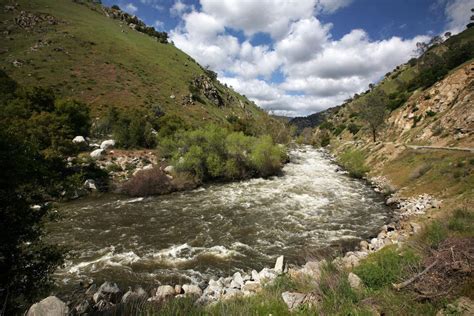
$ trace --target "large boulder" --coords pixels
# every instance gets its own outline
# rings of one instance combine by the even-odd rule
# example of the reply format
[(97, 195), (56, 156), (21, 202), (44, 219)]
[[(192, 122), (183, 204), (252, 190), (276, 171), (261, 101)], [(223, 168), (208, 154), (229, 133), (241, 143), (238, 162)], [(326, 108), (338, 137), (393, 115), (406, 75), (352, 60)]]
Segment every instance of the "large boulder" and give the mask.
[(84, 183), (83, 185), (85, 189), (93, 191), (97, 191), (97, 186), (94, 180), (92, 179), (87, 179)]
[(350, 272), (348, 276), (348, 281), (351, 287), (352, 288), (357, 290), (361, 289), (363, 284), (361, 279), (355, 274), (351, 272)]
[(306, 298), (306, 294), (299, 293), (295, 292), (283, 292), (282, 294), (282, 298), (288, 307), (289, 310), (291, 311), (295, 309), (304, 303)]
[(282, 256), (278, 257), (275, 263), (274, 271), (278, 274), (280, 274), (284, 273), (285, 267), (285, 262), (283, 254)]
[(143, 288), (139, 287), (138, 287), (132, 291), (131, 289), (124, 294), (121, 300), (124, 304), (134, 301), (139, 301), (139, 300), (147, 298), (147, 294), (145, 290)]
[(187, 296), (198, 296), (198, 297), (202, 295), (202, 291), (197, 285), (185, 284), (182, 287), (183, 291), (184, 289), (184, 294)]
[(99, 159), (103, 157), (106, 153), (104, 149), (100, 148), (95, 150), (90, 153), (90, 157), (94, 159)]
[(68, 315), (68, 308), (65, 303), (55, 296), (50, 296), (37, 303), (33, 304), (27, 312), (27, 316), (61, 316)]
[(106, 150), (110, 148), (113, 148), (114, 147), (116, 143), (115, 140), (111, 139), (107, 140), (106, 140), (101, 143), (100, 148), (104, 150)]
[(86, 140), (83, 136), (77, 136), (73, 138), (72, 142), (77, 145), (87, 145), (87, 141)]
[(163, 301), (174, 296), (176, 293), (174, 287), (173, 287), (169, 285), (162, 285), (160, 286), (159, 286), (154, 297), (150, 298), (149, 301)]

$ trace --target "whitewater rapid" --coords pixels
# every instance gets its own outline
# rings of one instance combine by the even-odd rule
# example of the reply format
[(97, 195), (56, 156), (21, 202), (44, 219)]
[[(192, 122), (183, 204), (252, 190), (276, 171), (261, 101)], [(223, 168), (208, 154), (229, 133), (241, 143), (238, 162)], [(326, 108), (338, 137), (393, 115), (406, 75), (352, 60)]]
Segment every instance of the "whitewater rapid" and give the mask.
[(50, 227), (52, 241), (68, 247), (71, 251), (65, 266), (57, 271), (56, 276), (59, 283), (67, 286), (90, 277), (96, 281), (109, 280), (130, 285), (135, 284), (148, 285), (160, 282), (204, 282), (212, 276), (226, 276), (240, 270), (259, 269), (272, 264), (277, 256), (284, 254), (290, 263), (301, 264), (308, 258), (320, 255), (327, 250), (347, 246), (374, 235), (390, 216), (390, 211), (385, 207), (383, 199), (364, 183), (347, 176), (320, 150), (306, 146), (294, 149), (290, 152), (291, 162), (284, 167), (282, 176), (265, 179), (260, 178), (225, 184), (214, 184), (191, 191), (156, 197), (131, 199), (115, 195), (105, 195), (99, 198), (90, 198), (67, 203), (61, 206), (62, 219)]

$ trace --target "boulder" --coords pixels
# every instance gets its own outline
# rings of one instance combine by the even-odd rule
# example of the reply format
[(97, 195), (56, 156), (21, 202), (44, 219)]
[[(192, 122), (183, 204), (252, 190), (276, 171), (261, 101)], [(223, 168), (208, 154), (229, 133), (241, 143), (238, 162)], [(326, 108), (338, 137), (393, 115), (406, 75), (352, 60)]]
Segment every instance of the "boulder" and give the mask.
[(85, 188), (92, 191), (96, 191), (97, 189), (97, 187), (95, 181), (92, 179), (87, 179), (84, 183), (83, 185), (84, 187)]
[(175, 172), (175, 170), (174, 166), (170, 165), (164, 168), (164, 172), (169, 173), (167, 174), (171, 174)]
[(278, 257), (275, 263), (274, 271), (278, 274), (280, 274), (284, 273), (285, 267), (285, 262), (283, 254), (282, 256)]
[(243, 294), (242, 293), (240, 290), (236, 289), (229, 288), (231, 289), (226, 289), (223, 295), (222, 299), (226, 300), (229, 299), (234, 298)]
[(187, 296), (201, 296), (202, 294), (202, 290), (196, 285), (186, 284), (182, 286), (183, 291), (184, 289), (184, 294)]
[(161, 285), (163, 286), (159, 286), (156, 292), (155, 297), (158, 300), (163, 300), (170, 297), (175, 295), (175, 291), (173, 287), (169, 285)]
[(76, 312), (76, 314), (81, 315), (87, 313), (91, 310), (92, 306), (90, 304), (88, 300), (83, 300), (83, 301), (75, 306), (74, 309)]
[(267, 279), (265, 280), (269, 281), (273, 280), (277, 276), (275, 272), (272, 270), (268, 268), (263, 268), (259, 273), (259, 275), (262, 282), (262, 279)]
[(260, 277), (259, 273), (255, 270), (252, 270), (251, 275), (253, 280), (257, 282), (260, 282)]
[(27, 316), (59, 316), (68, 315), (68, 308), (65, 303), (55, 296), (50, 296), (37, 303), (33, 304), (27, 312)]
[(86, 139), (82, 136), (77, 136), (75, 137), (74, 137), (72, 141), (74, 144), (81, 145), (87, 145), (87, 143)]
[(105, 300), (107, 302), (117, 303), (120, 299), (121, 290), (120, 289), (116, 283), (112, 282), (104, 282), (99, 288), (97, 292), (93, 295), (93, 299), (95, 303), (99, 304), (101, 300)]
[(288, 291), (282, 293), (282, 298), (288, 307), (289, 310), (291, 311), (303, 304), (306, 298), (306, 294), (299, 293), (295, 292), (288, 292)]
[(421, 225), (418, 225), (420, 224), (414, 222), (410, 222), (410, 224), (413, 234), (418, 234), (421, 230)]
[(106, 140), (101, 143), (100, 148), (104, 150), (106, 150), (110, 148), (113, 148), (114, 147), (116, 143), (115, 140), (111, 139), (107, 140)]
[(233, 278), (233, 282), (234, 282), (239, 285), (239, 289), (240, 288), (244, 285), (244, 281), (242, 277), (240, 272), (236, 272), (235, 274), (234, 272)]
[(128, 303), (132, 301), (136, 301), (141, 299), (145, 299), (147, 297), (147, 293), (146, 292), (143, 288), (139, 287), (136, 288), (136, 289), (132, 291), (131, 289), (124, 294), (121, 300), (123, 304), (124, 303)]
[(181, 294), (183, 293), (183, 289), (181, 285), (175, 285), (174, 289), (176, 294)]
[(321, 269), (322, 265), (326, 264), (326, 263), (325, 259), (321, 261), (311, 261), (307, 262), (301, 270), (301, 272), (310, 276), (315, 280), (320, 280), (321, 274)]
[(357, 290), (362, 288), (362, 284), (363, 284), (361, 279), (355, 274), (351, 272), (350, 272), (348, 276), (348, 281), (352, 289), (357, 289)]
[(106, 153), (104, 149), (100, 148), (95, 150), (90, 153), (90, 157), (94, 159), (99, 159), (105, 155)]

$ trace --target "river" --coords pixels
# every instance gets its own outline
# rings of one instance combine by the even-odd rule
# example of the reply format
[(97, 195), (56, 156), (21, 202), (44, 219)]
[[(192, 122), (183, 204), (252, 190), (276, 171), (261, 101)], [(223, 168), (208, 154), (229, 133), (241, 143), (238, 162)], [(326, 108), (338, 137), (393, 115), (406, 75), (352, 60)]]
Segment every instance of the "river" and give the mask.
[(272, 266), (276, 257), (283, 254), (289, 263), (302, 264), (306, 259), (317, 256), (327, 250), (353, 245), (361, 239), (376, 235), (382, 225), (389, 219), (390, 211), (384, 204), (383, 199), (364, 183), (337, 171), (337, 166), (330, 161), (323, 151), (304, 146), (290, 151), (291, 162), (284, 167), (283, 175), (266, 179), (261, 178), (225, 184), (213, 184), (191, 191), (155, 197), (133, 199), (111, 194), (66, 203), (60, 206), (61, 219), (49, 227), (51, 241), (68, 247), (71, 251), (65, 266), (57, 271), (55, 275), (60, 287), (72, 286), (82, 280), (91, 278), (97, 281), (110, 280), (123, 285), (136, 285), (151, 286), (159, 282), (182, 283), (200, 283), (214, 276), (226, 276), (240, 270), (260, 269), (266, 266)]

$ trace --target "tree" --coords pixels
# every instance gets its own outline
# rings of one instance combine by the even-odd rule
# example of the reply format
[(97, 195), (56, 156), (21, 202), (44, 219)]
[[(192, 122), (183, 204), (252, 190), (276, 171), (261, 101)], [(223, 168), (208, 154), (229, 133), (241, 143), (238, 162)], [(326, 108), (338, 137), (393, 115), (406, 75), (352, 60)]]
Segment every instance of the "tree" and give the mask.
[[(51, 209), (43, 203), (43, 191), (51, 185), (47, 182), (51, 180), (49, 163), (27, 142), (21, 137), (8, 132), (4, 128), (0, 128), (0, 163), (1, 167), (0, 186), (0, 301), (6, 305), (6, 314), (15, 314), (20, 313), (32, 302), (45, 295), (47, 290), (52, 283), (51, 275), (58, 265), (62, 263), (62, 253), (57, 246), (47, 244), (41, 239), (44, 234), (43, 225), (45, 221), (51, 213)], [(31, 207), (35, 204), (39, 206)]]
[(367, 100), (360, 113), (361, 118), (366, 121), (368, 125), (373, 137), (373, 141), (376, 142), (377, 132), (379, 128), (383, 125), (387, 114), (387, 110), (385, 106), (384, 97), (383, 93), (375, 92), (367, 96)]

